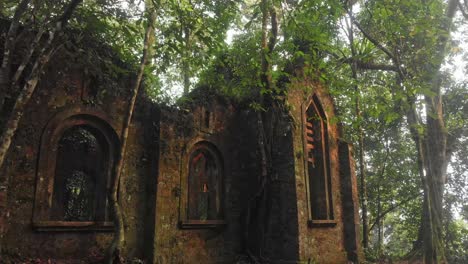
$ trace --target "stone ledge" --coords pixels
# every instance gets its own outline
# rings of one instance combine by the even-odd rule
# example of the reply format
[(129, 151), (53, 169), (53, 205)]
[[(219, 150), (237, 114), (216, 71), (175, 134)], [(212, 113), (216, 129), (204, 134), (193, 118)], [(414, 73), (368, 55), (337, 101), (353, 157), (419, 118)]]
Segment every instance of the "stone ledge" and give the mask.
[(52, 231), (98, 231), (107, 232), (114, 231), (114, 226), (113, 222), (107, 222), (109, 221), (104, 222), (86, 221), (82, 222), (78, 221), (41, 221), (39, 222), (34, 222), (33, 227), (35, 231), (43, 232)]

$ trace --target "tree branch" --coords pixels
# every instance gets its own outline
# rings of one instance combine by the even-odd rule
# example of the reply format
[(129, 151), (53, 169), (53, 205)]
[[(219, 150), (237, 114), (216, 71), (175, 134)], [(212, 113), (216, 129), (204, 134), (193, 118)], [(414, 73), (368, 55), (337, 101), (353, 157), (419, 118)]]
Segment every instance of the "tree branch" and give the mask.
[[(43, 69), (56, 49), (52, 48), (51, 47), (57, 33), (62, 32), (64, 24), (65, 26), (67, 21), (59, 21), (54, 29), (49, 34), (49, 38), (42, 48), (36, 59), (32, 71), (26, 79), (25, 84), (18, 97), (6, 123), (5, 128), (0, 138), (0, 169), (5, 161), (5, 158), (17, 129), (23, 114), (24, 108), (34, 92)], [(73, 0), (67, 7), (64, 12), (73, 12), (77, 5), (83, 1), (81, 0)], [(69, 15), (64, 17), (69, 17)]]
[(358, 21), (355, 20), (352, 14), (350, 14), (351, 18), (352, 18), (352, 22), (361, 32), (366, 38), (378, 48), (385, 53), (388, 57), (394, 61), (396, 61), (396, 58), (394, 54), (392, 53), (385, 47), (381, 44), (367, 32), (365, 31)]
[(11, 83), (11, 87), (16, 88), (24, 70), (29, 62), (33, 54), (36, 50), (44, 32), (45, 31), (42, 27), (36, 35), (29, 49), (28, 53), (24, 56), (22, 61), (20, 65), (17, 69)]
[(26, 10), (30, 0), (22, 0), (18, 5), (16, 9), (13, 17), (5, 40), (3, 53), (3, 57), (2, 62), (0, 66), (0, 112), (3, 108), (4, 96), (6, 95), (10, 82), (11, 61), (11, 57), (14, 52), (15, 48), (15, 42), (17, 31), (19, 27), (21, 17)]
[(69, 21), (74, 11), (77, 7), (82, 1), (83, 0), (72, 0), (65, 10), (63, 14), (60, 18), (59, 21), (61, 24), (61, 26), (62, 28), (66, 26), (66, 25)]
[(463, 145), (459, 145), (459, 140), (462, 136), (464, 134), (468, 134), (468, 127), (462, 127), (464, 128), (460, 128), (453, 130), (451, 130), (447, 137), (446, 153), (447, 157), (449, 157), (456, 151), (461, 147), (463, 147)]
[(420, 192), (415, 195), (399, 203), (393, 205), (386, 210), (384, 211), (378, 216), (374, 220), (372, 224), (369, 229), (369, 232), (373, 229), (378, 222), (387, 214), (391, 212), (401, 206), (404, 205), (418, 197), (418, 196), (423, 194), (423, 192)]
[(370, 70), (377, 70), (390, 71), (399, 72), (399, 68), (393, 65), (378, 64), (368, 63), (357, 60), (356, 62), (356, 66), (361, 69)]
[(403, 81), (405, 78), (405, 73), (401, 68), (399, 61), (399, 59), (397, 55), (392, 53), (391, 51), (384, 46), (367, 32), (364, 29), (360, 24), (354, 17), (351, 12), (348, 12), (353, 24), (357, 27), (366, 38), (389, 57), (392, 61), (395, 66), (398, 70), (397, 72), (400, 76), (400, 77)]
[(276, 44), (278, 32), (278, 27), (277, 14), (276, 10), (274, 6), (271, 6), (270, 11), (269, 9), (271, 20), (271, 26), (272, 26), (271, 30), (271, 34), (269, 40), (268, 47), (268, 51), (269, 55), (271, 55)]
[[(324, 51), (328, 54), (334, 58), (340, 63), (350, 63), (348, 64), (356, 63), (356, 65), (359, 69), (368, 70), (375, 70), (392, 71), (397, 72), (400, 70), (395, 65), (383, 64), (376, 63), (370, 62), (366, 62), (352, 57), (348, 58), (345, 58), (341, 57), (337, 54), (329, 51)], [(406, 70), (403, 68), (402, 70), (406, 73)], [(345, 56), (344, 52), (342, 55)]]
[(458, 2), (458, 6), (462, 14), (465, 19), (468, 19), (468, 13), (465, 11), (463, 6), (461, 2), (459, 0)]
[(30, 0), (22, 0), (17, 7), (9, 28), (5, 42), (4, 47), (4, 54), (2, 64), (2, 68), (9, 66), (10, 62), (11, 56), (14, 50), (15, 38), (19, 25), (20, 19), (22, 15), (26, 10)]

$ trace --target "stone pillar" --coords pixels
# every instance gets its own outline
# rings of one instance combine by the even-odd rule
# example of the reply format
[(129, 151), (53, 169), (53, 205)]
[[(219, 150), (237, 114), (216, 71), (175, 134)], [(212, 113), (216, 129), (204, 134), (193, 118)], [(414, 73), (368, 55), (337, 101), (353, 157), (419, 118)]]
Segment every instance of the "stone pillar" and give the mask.
[(352, 150), (352, 146), (349, 143), (339, 140), (339, 151), (340, 173), (341, 183), (342, 201), (343, 211), (344, 239), (344, 246), (347, 253), (347, 258), (350, 263), (359, 263), (362, 259), (362, 252), (360, 244), (360, 237), (358, 205), (357, 184), (353, 158), (351, 154)]

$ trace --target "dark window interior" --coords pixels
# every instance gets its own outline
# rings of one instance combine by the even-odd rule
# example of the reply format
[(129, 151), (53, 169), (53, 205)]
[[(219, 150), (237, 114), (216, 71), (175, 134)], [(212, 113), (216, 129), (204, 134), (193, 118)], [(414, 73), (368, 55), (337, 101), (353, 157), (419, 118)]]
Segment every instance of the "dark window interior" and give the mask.
[(206, 110), (204, 114), (204, 127), (206, 128), (210, 128), (210, 111)]
[(307, 171), (309, 179), (310, 200), (312, 220), (329, 220), (333, 219), (333, 212), (331, 200), (331, 190), (328, 163), (328, 157), (327, 128), (325, 116), (319, 104), (313, 101), (309, 106), (306, 113), (305, 136), (307, 156)]
[(109, 154), (109, 147), (104, 137), (98, 130), (86, 125), (82, 125), (69, 128), (64, 132), (57, 145), (57, 152), (53, 198), (53, 217), (55, 220), (74, 221), (105, 221), (106, 197), (106, 181), (108, 172)]
[(188, 202), (188, 220), (213, 220), (220, 219), (221, 215), (220, 204), (220, 169), (216, 159), (211, 152), (203, 148), (198, 148), (191, 154), (189, 162), (189, 171)]

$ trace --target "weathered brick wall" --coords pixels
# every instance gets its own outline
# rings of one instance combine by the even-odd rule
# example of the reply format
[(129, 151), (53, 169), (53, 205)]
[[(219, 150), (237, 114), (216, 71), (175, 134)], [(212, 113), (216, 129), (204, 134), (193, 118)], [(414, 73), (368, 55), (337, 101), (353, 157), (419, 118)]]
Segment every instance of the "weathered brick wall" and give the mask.
[[(90, 81), (83, 68), (73, 68), (72, 58), (64, 57), (53, 60), (43, 77), (25, 110), (24, 114), (8, 154), (2, 175), (8, 177), (7, 196), (1, 198), (6, 200), (7, 207), (3, 213), (7, 214), (4, 237), (2, 241), (2, 257), (5, 262), (7, 258), (19, 260), (31, 258), (74, 259), (89, 259), (102, 254), (112, 238), (112, 232), (85, 232), (81, 231), (71, 232), (35, 231), (32, 224), (39, 155), (42, 132), (53, 117), (65, 111), (71, 111), (78, 114), (82, 111), (93, 112), (107, 117), (106, 120), (119, 136), (127, 106), (127, 88), (131, 82), (125, 79), (117, 80), (121, 86), (119, 92), (109, 91), (103, 93), (101, 85)], [(131, 257), (144, 258), (143, 246), (144, 226), (147, 219), (140, 216), (145, 216), (148, 208), (146, 197), (149, 171), (153, 165), (150, 159), (156, 149), (145, 148), (155, 144), (148, 144), (154, 136), (152, 130), (144, 129), (143, 124), (153, 123), (154, 113), (153, 107), (140, 98), (137, 112), (131, 127), (125, 164), (121, 184), (121, 189), (127, 241), (126, 254)]]
[[(355, 237), (345, 237), (344, 229), (343, 204), (342, 190), (348, 190), (350, 197), (356, 197), (355, 182), (347, 182), (346, 187), (353, 189), (342, 188), (342, 178), (348, 179), (355, 175), (340, 175), (340, 161), (338, 148), (340, 133), (336, 122), (334, 118), (334, 106), (331, 98), (322, 86), (303, 77), (300, 81), (296, 80), (291, 83), (288, 98), (289, 104), (294, 106), (290, 112), (294, 120), (293, 135), (293, 139), (295, 164), (298, 217), (299, 239), (299, 259), (303, 261), (310, 261), (313, 263), (347, 263), (347, 252), (345, 248), (345, 241), (350, 239), (356, 241)], [(322, 105), (328, 119), (329, 150), (330, 160), (332, 197), (335, 225), (321, 227), (308, 225), (308, 202), (306, 186), (306, 175), (304, 163), (304, 140), (302, 122), (303, 111), (302, 106), (309, 101), (311, 94), (316, 94)], [(350, 214), (356, 216), (357, 211), (354, 211)], [(358, 205), (354, 204), (354, 210)], [(353, 171), (351, 168), (348, 173)], [(348, 157), (348, 162), (351, 161)]]
[[(241, 239), (242, 235), (241, 216), (248, 198), (250, 177), (257, 177), (250, 174), (250, 170), (254, 169), (256, 160), (255, 145), (249, 141), (253, 138), (249, 129), (248, 112), (240, 111), (230, 104), (213, 99), (202, 98), (193, 107), (183, 108), (177, 112), (171, 110), (162, 112), (160, 126), (160, 149), (159, 172), (157, 186), (155, 236), (154, 248), (155, 252), (154, 263), (232, 263), (242, 252)], [(181, 210), (186, 210), (186, 206), (183, 202), (182, 196), (187, 196), (184, 186), (187, 180), (183, 167), (187, 165), (187, 157), (192, 146), (201, 141), (211, 142), (219, 151), (222, 157), (224, 174), (223, 184), (224, 188), (223, 203), (225, 225), (214, 228), (199, 229), (184, 229), (180, 226), (182, 219)], [(203, 119), (203, 112), (208, 111), (213, 115), (211, 129), (200, 129)]]
[(296, 181), (294, 167), (295, 161), (292, 138), (293, 125), (292, 121), (287, 112), (282, 109), (273, 108), (266, 121), (267, 130), (271, 132), (272, 139), (270, 143), (271, 149), (271, 164), (270, 179), (266, 189), (266, 214), (264, 218), (261, 222), (257, 223), (259, 228), (264, 228), (265, 236), (263, 243), (263, 247), (262, 256), (270, 263), (293, 262), (299, 260), (299, 239), (297, 198)]
[[(247, 106), (235, 104), (203, 92), (193, 96), (191, 102), (178, 107), (161, 109), (140, 96), (130, 131), (125, 163), (120, 184), (126, 238), (125, 257), (144, 259), (151, 263), (233, 263), (249, 250), (269, 263), (309, 262), (314, 263), (344, 263), (361, 255), (358, 235), (357, 194), (353, 163), (348, 150), (342, 143), (339, 150), (339, 131), (334, 119), (333, 102), (320, 85), (303, 78), (291, 82), (287, 99), (289, 111), (276, 111), (266, 125), (271, 133), (271, 169), (270, 178), (263, 201), (252, 202), (260, 186), (261, 165), (257, 137), (258, 129), (257, 114)], [(32, 224), (40, 151), (41, 137), (50, 120), (65, 111), (95, 113), (103, 118), (119, 136), (128, 103), (130, 81), (123, 79), (115, 81), (122, 87), (105, 91), (99, 83), (85, 74), (82, 67), (74, 67), (71, 59), (60, 58), (52, 62), (28, 105), (2, 171), (2, 176), (8, 176), (8, 187), (0, 192), (0, 209), (7, 217), (0, 221), (0, 229), (5, 228), (5, 235), (1, 243), (4, 256), (18, 260), (30, 258), (77, 259), (87, 261), (96, 255), (102, 255), (112, 237), (112, 232), (69, 232), (35, 231)], [(303, 106), (313, 92), (318, 96), (328, 117), (329, 146), (332, 194), (335, 225), (326, 227), (309, 227), (308, 222), (308, 204), (304, 155), (304, 142), (302, 122)], [(187, 196), (187, 162), (191, 146), (202, 141), (210, 142), (220, 152), (223, 170), (223, 193), (222, 202), (225, 224), (212, 228), (182, 229), (181, 223), (186, 205), (183, 198)], [(247, 215), (249, 202), (255, 208)]]
[(364, 257), (360, 242), (361, 241), (359, 224), (360, 224), (359, 214), (358, 199), (357, 183), (355, 171), (355, 163), (353, 159), (352, 146), (346, 142), (341, 141), (339, 144), (340, 170), (341, 186), (343, 209), (344, 233), (344, 245), (348, 255), (348, 259), (354, 263), (358, 263), (363, 261)]

